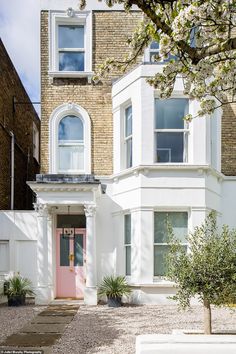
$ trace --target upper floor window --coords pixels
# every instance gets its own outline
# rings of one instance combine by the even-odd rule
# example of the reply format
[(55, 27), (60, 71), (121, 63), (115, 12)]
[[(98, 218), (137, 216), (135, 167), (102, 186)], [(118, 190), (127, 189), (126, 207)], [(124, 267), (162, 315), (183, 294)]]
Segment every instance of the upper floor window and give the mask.
[(84, 71), (85, 49), (84, 42), (84, 26), (78, 25), (58, 25), (58, 51), (59, 71)]
[(50, 62), (50, 66), (49, 75), (55, 77), (86, 77), (91, 78), (92, 74), (92, 16), (91, 12), (77, 12), (72, 10), (72, 12), (51, 12), (50, 19), (50, 50), (49, 54)]
[(64, 117), (60, 122), (58, 133), (59, 162), (59, 172), (76, 172), (84, 170), (84, 129), (82, 120), (78, 117), (72, 115)]
[(64, 104), (55, 109), (50, 118), (50, 173), (72, 173), (91, 174), (91, 125), (89, 116), (85, 109), (72, 103)]
[(187, 158), (188, 134), (189, 132), (187, 123), (182, 118), (188, 113), (189, 109), (189, 103), (188, 99), (182, 98), (173, 98), (164, 100), (156, 99), (155, 102), (155, 144), (156, 148), (155, 155), (155, 162), (164, 163), (187, 162)]
[(171, 59), (176, 59), (176, 56), (169, 54), (167, 58), (161, 61), (156, 61), (154, 57), (158, 55), (160, 50), (160, 46), (158, 42), (156, 41), (152, 41), (150, 45), (146, 50), (144, 55), (145, 57), (145, 62), (152, 63), (158, 63), (162, 64), (169, 61)]
[(132, 107), (131, 105), (125, 109), (125, 125), (124, 129), (125, 133), (124, 139), (125, 145), (125, 167), (128, 168), (132, 167), (132, 162), (133, 164), (132, 158), (133, 160), (132, 151)]
[(179, 240), (183, 247), (187, 250), (187, 244), (186, 237), (188, 230), (188, 212), (155, 212), (154, 215), (154, 276), (164, 276), (166, 273), (166, 257), (168, 253), (169, 249), (168, 240), (168, 223), (172, 229), (175, 237)]

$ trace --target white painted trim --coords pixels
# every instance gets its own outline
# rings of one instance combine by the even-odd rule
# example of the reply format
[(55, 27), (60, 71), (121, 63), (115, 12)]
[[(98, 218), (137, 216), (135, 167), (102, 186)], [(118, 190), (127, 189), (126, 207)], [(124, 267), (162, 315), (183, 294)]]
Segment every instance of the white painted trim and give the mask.
[(56, 108), (52, 113), (50, 117), (49, 124), (49, 173), (58, 173), (58, 129), (59, 123), (61, 119), (68, 115), (74, 115), (80, 117), (84, 125), (84, 170), (78, 171), (72, 171), (67, 173), (72, 173), (91, 174), (91, 121), (89, 116), (86, 110), (82, 107), (73, 103), (65, 103)]
[[(73, 17), (68, 17), (67, 12), (61, 11), (50, 11), (49, 18), (49, 76), (54, 77), (88, 77), (91, 81), (92, 71), (92, 12), (87, 11), (81, 12), (75, 12)], [(59, 63), (58, 56), (58, 25), (62, 24), (75, 25), (84, 25), (84, 33), (85, 39), (84, 46), (85, 54), (84, 71), (77, 71), (71, 72), (63, 71), (59, 71), (58, 64)]]
[[(41, 10), (53, 10), (57, 9), (58, 10), (65, 11), (70, 7), (72, 7), (75, 11), (79, 9), (79, 0), (72, 0), (68, 1), (58, 0), (40, 0), (40, 6)], [(100, 0), (87, 0), (87, 4), (85, 10), (86, 11), (94, 10), (95, 11), (118, 11), (123, 10), (124, 12), (124, 5), (122, 4), (116, 4), (112, 7), (110, 8), (106, 5), (105, 1), (103, 2), (98, 1)], [(136, 6), (132, 6), (132, 10), (136, 11), (139, 10)]]

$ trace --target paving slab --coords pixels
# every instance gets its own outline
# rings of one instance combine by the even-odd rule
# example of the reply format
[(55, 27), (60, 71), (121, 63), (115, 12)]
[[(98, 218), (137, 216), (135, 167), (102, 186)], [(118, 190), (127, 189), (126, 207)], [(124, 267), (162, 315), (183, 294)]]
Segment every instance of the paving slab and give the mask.
[(51, 354), (51, 348), (47, 347), (21, 347), (16, 349), (16, 347), (1, 347), (0, 345), (0, 353), (3, 354), (24, 354)]
[(53, 316), (51, 317), (61, 316), (59, 317), (66, 316), (64, 317), (69, 316), (75, 316), (77, 312), (77, 311), (70, 312), (66, 312), (66, 313), (63, 311), (58, 312), (50, 311), (45, 311), (47, 310), (44, 311), (37, 316)]
[(67, 323), (58, 324), (52, 323), (54, 324), (48, 323), (50, 324), (38, 324), (40, 323), (34, 324), (30, 323), (22, 328), (20, 331), (20, 333), (58, 333), (62, 334), (64, 331), (67, 324)]
[(67, 324), (71, 322), (74, 316), (48, 316), (45, 315), (41, 316), (37, 316), (30, 322), (33, 324), (39, 323), (44, 324), (54, 324), (63, 323)]
[(45, 333), (16, 333), (6, 338), (6, 339), (2, 344), (1, 342), (1, 346), (6, 346), (21, 347), (25, 346), (26, 347), (39, 347), (43, 346), (47, 347), (52, 346), (55, 342), (55, 341), (61, 337), (61, 334), (55, 333), (49, 333), (51, 334)]

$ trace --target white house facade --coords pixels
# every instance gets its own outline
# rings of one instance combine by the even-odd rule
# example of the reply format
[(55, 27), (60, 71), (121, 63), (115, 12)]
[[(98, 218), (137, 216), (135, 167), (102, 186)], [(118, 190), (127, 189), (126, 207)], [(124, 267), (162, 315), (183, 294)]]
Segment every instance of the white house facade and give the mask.
[[(176, 291), (173, 283), (165, 279), (165, 256), (168, 250), (166, 220), (170, 219), (175, 234), (187, 249), (186, 234), (204, 220), (210, 210), (216, 210), (220, 224), (226, 223), (231, 227), (236, 227), (236, 220), (234, 215), (236, 195), (236, 175), (227, 176), (222, 171), (222, 121), (224, 114), (218, 109), (213, 116), (196, 118), (190, 123), (184, 122), (182, 118), (186, 113), (197, 113), (198, 102), (191, 100), (183, 94), (182, 78), (177, 78), (172, 97), (167, 100), (160, 100), (158, 91), (147, 83), (147, 78), (162, 70), (164, 64), (152, 64), (150, 57), (159, 48), (154, 44), (148, 48), (142, 61), (134, 68), (108, 85), (107, 92), (102, 84), (94, 85), (91, 81), (99, 50), (96, 30), (100, 31), (99, 18), (103, 15), (108, 24), (114, 12), (119, 18), (127, 16), (118, 5), (110, 11), (102, 2), (89, 1), (85, 11), (78, 11), (77, 1), (43, 0), (42, 7), (48, 28), (42, 32), (42, 37), (48, 44), (42, 53), (42, 92), (43, 128), (41, 142), (41, 161), (46, 161), (35, 182), (27, 182), (36, 195), (35, 210), (26, 212), (1, 212), (0, 217), (2, 227), (0, 231), (0, 274), (3, 278), (8, 272), (19, 272), (33, 281), (37, 303), (47, 303), (56, 298), (83, 298), (86, 304), (98, 304), (97, 289), (103, 277), (107, 275), (125, 275), (133, 290), (131, 300), (135, 303), (152, 303), (165, 304), (171, 301), (168, 297)], [(106, 169), (110, 162), (113, 168), (109, 173)], [(113, 157), (107, 159), (106, 150)]]

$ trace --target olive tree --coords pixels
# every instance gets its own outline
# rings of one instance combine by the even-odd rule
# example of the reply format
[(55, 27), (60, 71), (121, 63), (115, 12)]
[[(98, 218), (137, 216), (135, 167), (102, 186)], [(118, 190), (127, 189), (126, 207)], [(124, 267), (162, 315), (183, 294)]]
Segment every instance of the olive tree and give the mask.
[[(160, 97), (169, 98), (172, 93), (177, 75), (182, 77), (186, 93), (191, 98), (200, 100), (200, 108), (196, 116), (210, 114), (217, 108), (236, 101), (236, 0), (108, 0), (96, 0), (101, 2), (103, 1), (110, 7), (116, 4), (122, 4), (127, 12), (134, 7), (142, 11), (143, 19), (129, 40), (130, 51), (123, 61), (118, 61), (113, 58), (109, 58), (100, 66), (100, 70), (96, 74), (95, 81), (101, 78), (114, 67), (126, 72), (128, 66), (134, 63), (152, 41), (159, 41), (161, 50), (155, 60), (160, 61), (172, 55), (172, 59), (166, 64), (162, 72), (149, 79), (149, 83), (160, 90)], [(86, 0), (80, 0), (80, 9), (86, 8)], [(190, 114), (184, 118), (189, 121), (193, 118)]]
[(170, 251), (167, 258), (168, 270), (168, 278), (176, 283), (177, 291), (176, 295), (171, 298), (178, 301), (179, 305), (183, 308), (189, 307), (191, 298), (197, 296), (204, 306), (204, 334), (211, 334), (212, 330), (211, 315), (211, 305), (217, 306), (229, 304), (236, 301), (236, 230), (230, 230), (228, 226), (224, 226), (219, 230), (216, 223), (216, 216), (212, 211), (201, 226), (195, 228), (194, 231), (187, 236), (187, 240), (189, 248), (188, 252), (184, 249), (178, 241), (174, 238), (173, 233), (170, 228)]

